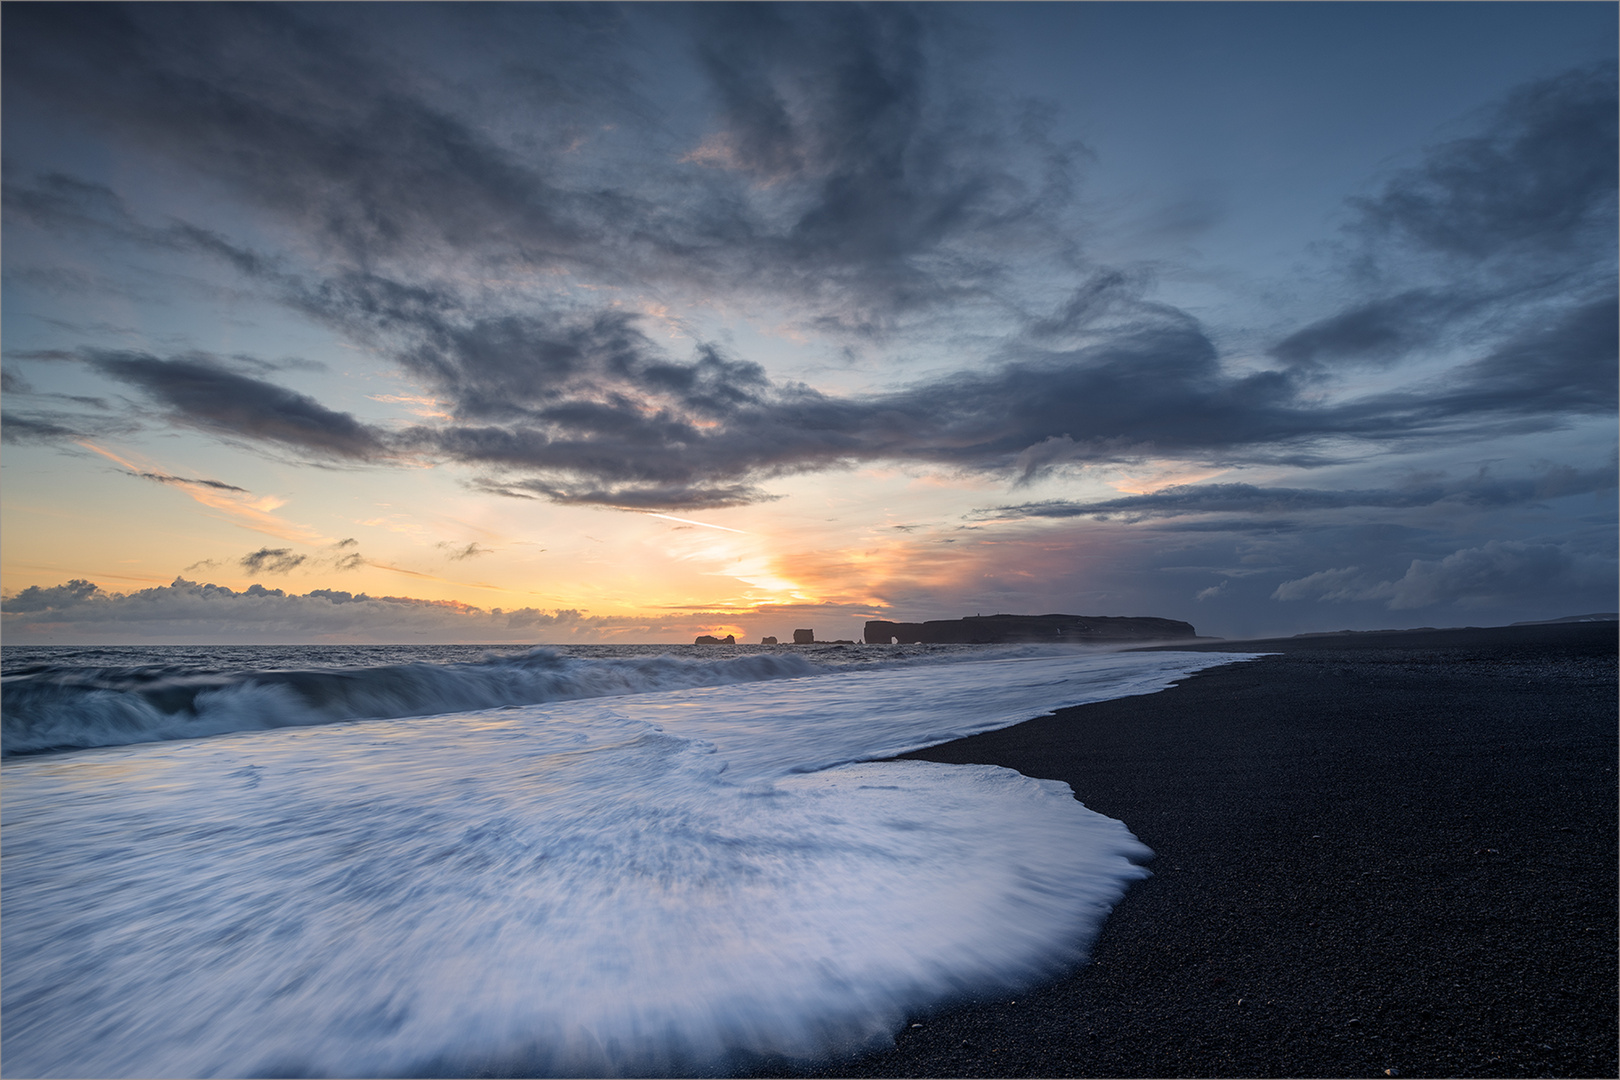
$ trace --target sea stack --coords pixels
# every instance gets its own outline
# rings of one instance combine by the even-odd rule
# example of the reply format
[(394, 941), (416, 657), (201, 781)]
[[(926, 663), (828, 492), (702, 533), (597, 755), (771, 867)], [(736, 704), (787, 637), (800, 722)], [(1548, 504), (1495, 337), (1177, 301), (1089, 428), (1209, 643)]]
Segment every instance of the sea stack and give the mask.
[(918, 623), (902, 623), (874, 620), (866, 623), (864, 638), (867, 644), (991, 644), (1036, 642), (1101, 643), (1176, 640), (1197, 637), (1194, 628), (1186, 622), (1152, 617), (1108, 617), (1059, 614), (1031, 615), (998, 614)]

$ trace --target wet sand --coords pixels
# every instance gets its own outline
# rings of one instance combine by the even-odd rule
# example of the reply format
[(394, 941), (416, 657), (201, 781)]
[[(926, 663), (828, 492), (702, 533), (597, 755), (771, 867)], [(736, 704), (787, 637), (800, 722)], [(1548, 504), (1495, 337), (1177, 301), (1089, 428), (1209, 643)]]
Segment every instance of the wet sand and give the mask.
[(759, 1075), (900, 1076), (1617, 1076), (1617, 1049), (1617, 623), (1416, 631), (1197, 644), (1196, 649), (1280, 652), (1277, 656), (1203, 672), (1162, 693), (1089, 705), (905, 756), (933, 761), (994, 764), (1069, 783), (1086, 806), (1122, 820), (1156, 852), (1152, 878), (1135, 884), (1105, 924), (1089, 963), (1062, 979), (997, 999), (963, 1002), (911, 1020), (892, 1050), (803, 1069), (784, 1066)]

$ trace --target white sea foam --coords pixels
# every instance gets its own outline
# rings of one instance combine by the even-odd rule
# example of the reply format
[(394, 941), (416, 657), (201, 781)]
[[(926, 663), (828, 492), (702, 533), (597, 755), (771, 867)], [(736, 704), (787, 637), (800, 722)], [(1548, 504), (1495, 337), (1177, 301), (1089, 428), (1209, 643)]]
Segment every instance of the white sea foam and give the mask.
[(767, 683), (280, 730), (8, 760), (3, 767), (3, 1052), (8, 1075), (461, 1074), (474, 1071), (661, 1074), (719, 1068), (738, 1053), (810, 1057), (883, 1042), (907, 1014), (958, 994), (1015, 986), (1077, 959), (1148, 853), (1120, 823), (1085, 809), (1064, 785), (992, 767), (893, 762), (838, 765), (1024, 719), (1063, 704), (1149, 691), (1232, 655), (1141, 653), (851, 672)]

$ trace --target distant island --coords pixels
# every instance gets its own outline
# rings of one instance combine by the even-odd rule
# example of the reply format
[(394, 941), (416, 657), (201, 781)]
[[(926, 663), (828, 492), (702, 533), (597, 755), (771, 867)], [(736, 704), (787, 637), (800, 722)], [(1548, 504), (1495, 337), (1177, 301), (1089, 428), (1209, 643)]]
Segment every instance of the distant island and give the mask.
[(1125, 641), (1172, 640), (1197, 637), (1194, 628), (1186, 622), (1152, 617), (1096, 617), (1061, 614), (1031, 615), (998, 614), (918, 623), (901, 623), (875, 620), (866, 622), (864, 639), (867, 644), (990, 644), (1038, 642), (1104, 643)]

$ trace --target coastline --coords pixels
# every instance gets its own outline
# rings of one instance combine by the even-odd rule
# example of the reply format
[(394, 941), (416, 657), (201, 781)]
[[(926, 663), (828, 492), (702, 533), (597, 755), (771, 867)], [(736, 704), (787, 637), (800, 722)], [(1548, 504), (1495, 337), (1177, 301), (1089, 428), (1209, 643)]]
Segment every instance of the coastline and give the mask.
[(1280, 655), (1203, 671), (1160, 693), (1091, 704), (902, 756), (909, 759), (998, 765), (1070, 784), (1087, 807), (1120, 819), (1156, 853), (1150, 879), (1135, 884), (1107, 920), (1086, 964), (1064, 977), (1003, 999), (961, 1001), (908, 1021), (892, 1050), (805, 1067), (767, 1062), (748, 1076), (1612, 1076), (1617, 1074), (1616, 845), (1616, 623), (1607, 623), (1381, 632), (1164, 646), (1202, 651), (1265, 651)]

